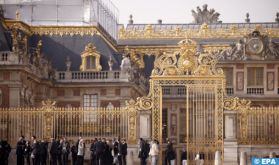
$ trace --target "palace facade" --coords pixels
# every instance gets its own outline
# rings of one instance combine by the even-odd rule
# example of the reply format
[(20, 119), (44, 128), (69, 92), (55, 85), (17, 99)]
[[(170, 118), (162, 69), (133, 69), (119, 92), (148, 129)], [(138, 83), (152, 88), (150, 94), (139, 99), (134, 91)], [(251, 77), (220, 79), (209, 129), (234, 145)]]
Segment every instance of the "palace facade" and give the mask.
[[(237, 164), (245, 159), (250, 162), (252, 156), (265, 157), (273, 154), (279, 156), (279, 109), (274, 107), (279, 107), (279, 16), (278, 12), (274, 22), (251, 22), (248, 15), (242, 23), (225, 23), (218, 19), (220, 14), (205, 5), (192, 12), (194, 19), (193, 23), (165, 24), (160, 20), (153, 24), (135, 24), (131, 15), (128, 25), (119, 24), (117, 10), (110, 1), (95, 0), (85, 1), (60, 1), (56, 3), (40, 1), (16, 3), (0, 0), (0, 73), (0, 105), (3, 110), (16, 107), (40, 107), (42, 102), (47, 99), (56, 100), (56, 107), (73, 108), (110, 108), (125, 107), (128, 100), (146, 96), (150, 93), (151, 85), (148, 80), (152, 77), (154, 66), (161, 65), (155, 62), (163, 55), (181, 51), (181, 40), (188, 39), (195, 42), (195, 52), (192, 58), (196, 58), (201, 54), (209, 54), (217, 60), (216, 67), (222, 68), (225, 76), (225, 91), (224, 97), (229, 98), (236, 97), (242, 99), (250, 100), (249, 106), (259, 110), (258, 115), (264, 114), (267, 118), (247, 118), (250, 123), (246, 123), (249, 137), (252, 141), (240, 141), (244, 125), (242, 118), (236, 110), (224, 109), (223, 149), (222, 154), (225, 164)], [(185, 145), (185, 139), (187, 135), (185, 126), (187, 122), (186, 115), (188, 92), (183, 85), (166, 85), (162, 87), (161, 138), (163, 144), (165, 138), (170, 138), (176, 144), (177, 156)], [(195, 137), (210, 137), (212, 132), (205, 133), (210, 124), (211, 119), (206, 118), (206, 123), (201, 119), (208, 115), (207, 106), (214, 110), (213, 101), (215, 95), (205, 94), (200, 96), (196, 95), (190, 97), (203, 100), (203, 103), (190, 105), (197, 110), (203, 110), (201, 114), (196, 113), (195, 123), (200, 126), (190, 125)], [(142, 137), (148, 139), (153, 138), (152, 123), (153, 117), (150, 111), (142, 111), (138, 117), (136, 138)], [(131, 145), (130, 150), (136, 160), (136, 146)], [(208, 151), (208, 160), (213, 160), (215, 151)], [(186, 71), (187, 75), (193, 75), (192, 71)], [(203, 146), (198, 150), (203, 151), (207, 146)], [(206, 89), (201, 93), (207, 93)], [(170, 74), (170, 70), (166, 75)], [(2, 130), (6, 129), (2, 126)]]

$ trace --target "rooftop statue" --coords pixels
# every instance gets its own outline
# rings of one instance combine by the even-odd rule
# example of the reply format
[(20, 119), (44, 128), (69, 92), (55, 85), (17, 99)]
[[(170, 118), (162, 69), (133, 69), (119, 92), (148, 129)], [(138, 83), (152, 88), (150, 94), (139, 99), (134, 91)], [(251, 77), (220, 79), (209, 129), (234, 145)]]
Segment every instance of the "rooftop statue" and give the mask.
[(206, 3), (204, 6), (203, 4), (203, 9), (202, 11), (198, 5), (197, 10), (197, 12), (193, 10), (192, 9), (192, 14), (194, 18), (194, 23), (198, 24), (202, 24), (204, 23), (208, 24), (215, 23), (221, 23), (221, 21), (219, 21), (219, 18), (220, 14), (213, 9), (208, 10), (207, 8), (208, 6)]

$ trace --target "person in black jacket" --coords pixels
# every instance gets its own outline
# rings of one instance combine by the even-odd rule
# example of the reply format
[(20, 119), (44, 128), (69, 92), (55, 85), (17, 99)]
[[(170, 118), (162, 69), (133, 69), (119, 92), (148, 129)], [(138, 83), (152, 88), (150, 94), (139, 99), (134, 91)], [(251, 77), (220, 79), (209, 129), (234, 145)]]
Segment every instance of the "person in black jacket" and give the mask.
[(105, 149), (103, 158), (104, 162), (104, 165), (112, 165), (113, 163), (112, 148), (112, 144), (110, 140), (107, 140), (107, 142), (105, 142)]
[(36, 138), (36, 136), (32, 136), (31, 138), (32, 142), (31, 147), (32, 151), (31, 152), (31, 157), (33, 164), (34, 165), (39, 165), (40, 163), (39, 147), (39, 144)]
[(127, 144), (125, 139), (122, 140), (121, 151), (121, 157), (123, 165), (124, 165), (128, 164), (126, 163), (127, 149)]
[(25, 142), (23, 136), (21, 136), (18, 141), (16, 147), (17, 163), (17, 165), (24, 165), (24, 154)]
[(118, 160), (118, 164), (121, 165), (122, 165), (122, 144), (120, 138), (118, 138), (117, 143), (118, 141), (118, 146), (117, 144), (118, 150), (118, 155), (117, 156)]
[(148, 149), (149, 144), (144, 140), (141, 138), (140, 137), (139, 146), (139, 153), (138, 157), (140, 158), (140, 163), (141, 165), (145, 165), (147, 164), (146, 160), (148, 157), (150, 146)]
[(172, 141), (171, 143), (168, 139), (167, 149), (166, 149), (165, 164), (167, 165), (171, 165), (171, 160), (175, 160), (176, 156), (175, 151), (174, 152)]
[(9, 143), (5, 140), (1, 141), (0, 139), (0, 164), (3, 165), (8, 165), (8, 161), (9, 155), (11, 151), (11, 147)]
[(72, 161), (72, 165), (76, 165), (77, 159), (77, 154), (78, 150), (76, 145), (74, 144), (71, 148)]
[(57, 146), (58, 144), (57, 151), (57, 156), (58, 164), (61, 165), (62, 165), (62, 148), (63, 140), (61, 139), (59, 140), (57, 140)]
[(91, 155), (91, 165), (96, 165), (96, 145), (95, 145), (97, 142), (98, 141), (97, 138), (95, 138), (92, 143), (90, 147)]
[[(183, 148), (181, 154), (181, 164), (183, 165), (183, 161), (187, 161), (187, 152), (185, 148)], [(185, 163), (184, 162), (184, 164), (185, 164)]]
[(26, 160), (27, 165), (30, 165), (30, 159), (32, 150), (30, 144), (30, 142), (28, 141), (26, 141), (24, 151), (24, 156)]
[(40, 159), (41, 165), (46, 165), (47, 163), (48, 149), (48, 143), (43, 140), (39, 143), (39, 147)]
[(118, 149), (119, 144), (117, 140), (116, 141), (116, 137), (113, 142), (113, 164), (115, 165), (119, 163), (118, 155), (119, 151), (119, 147)]
[(57, 165), (57, 154), (58, 150), (57, 152), (58, 148), (58, 145), (56, 140), (52, 138), (51, 140), (50, 149), (51, 163), (51, 165)]
[(64, 165), (68, 165), (68, 156), (70, 152), (70, 145), (66, 138), (64, 137), (62, 141), (62, 164)]
[(104, 142), (99, 139), (98, 142), (95, 143), (96, 153), (96, 165), (102, 165), (103, 163), (103, 162), (102, 158), (104, 153), (105, 147)]

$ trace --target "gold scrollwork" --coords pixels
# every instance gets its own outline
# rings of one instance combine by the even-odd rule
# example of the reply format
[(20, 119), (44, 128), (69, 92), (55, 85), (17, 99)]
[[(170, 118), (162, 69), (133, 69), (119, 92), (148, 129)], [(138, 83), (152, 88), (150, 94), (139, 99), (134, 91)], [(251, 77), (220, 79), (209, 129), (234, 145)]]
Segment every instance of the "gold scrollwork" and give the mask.
[(48, 99), (44, 101), (42, 101), (42, 107), (43, 105), (42, 110), (45, 110), (46, 112), (50, 112), (54, 110), (55, 110), (56, 101), (50, 100), (52, 99)]
[(196, 42), (190, 39), (186, 39), (184, 40), (179, 42), (180, 50), (174, 53), (163, 53), (162, 55), (158, 56), (154, 63), (154, 68), (152, 72), (152, 76), (179, 75), (188, 75), (188, 74), (205, 76), (210, 75), (219, 75), (223, 76), (224, 75), (222, 69), (217, 69), (216, 66), (217, 60), (214, 56), (209, 53), (202, 53), (198, 55), (196, 51)]
[(236, 97), (232, 98), (225, 98), (224, 101), (224, 109), (228, 110), (232, 110), (236, 111), (238, 110), (242, 111), (249, 110), (250, 108), (251, 102), (250, 100), (242, 99), (237, 98), (239, 97)]
[(128, 101), (126, 101), (126, 105), (128, 108), (129, 109), (142, 110), (150, 110), (153, 106), (153, 102), (151, 96), (152, 95), (147, 95), (149, 96), (139, 97), (138, 97), (136, 101), (132, 99), (131, 99)]

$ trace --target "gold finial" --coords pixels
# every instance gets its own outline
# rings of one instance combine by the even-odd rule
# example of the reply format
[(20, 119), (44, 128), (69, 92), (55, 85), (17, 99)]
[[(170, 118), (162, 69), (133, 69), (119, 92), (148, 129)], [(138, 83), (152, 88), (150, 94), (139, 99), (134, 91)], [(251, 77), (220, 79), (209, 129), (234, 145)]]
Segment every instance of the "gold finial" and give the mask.
[(16, 20), (19, 21), (20, 21), (20, 16), (21, 16), (18, 8), (16, 11)]

